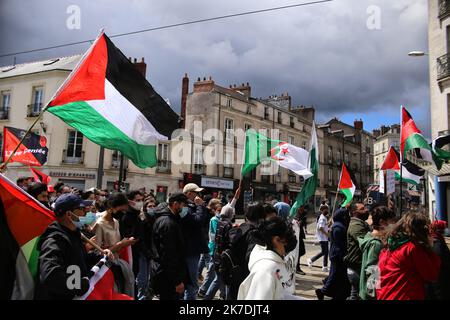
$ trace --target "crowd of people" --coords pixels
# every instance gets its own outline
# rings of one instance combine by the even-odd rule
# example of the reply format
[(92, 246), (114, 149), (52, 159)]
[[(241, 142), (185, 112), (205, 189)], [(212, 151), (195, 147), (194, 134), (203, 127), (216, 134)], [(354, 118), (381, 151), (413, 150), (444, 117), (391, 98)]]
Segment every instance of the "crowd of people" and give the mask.
[[(136, 190), (125, 193), (94, 189), (82, 191), (60, 183), (52, 186), (22, 178), (17, 180), (17, 184), (43, 205), (54, 212), (56, 219), (41, 236), (38, 245), (39, 259), (35, 299), (70, 299), (85, 294), (89, 288), (89, 269), (106, 254), (110, 262), (115, 281), (114, 290), (135, 299), (142, 300), (157, 298), (161, 300), (211, 300), (217, 298), (225, 300), (270, 300), (297, 299), (288, 284), (293, 275), (288, 265), (294, 257), (294, 274), (304, 275), (299, 259), (306, 254), (305, 246), (307, 214), (306, 207), (300, 207), (295, 216), (291, 218), (289, 204), (278, 201), (267, 203), (256, 202), (248, 204), (244, 213), (245, 221), (240, 224), (236, 223), (236, 204), (241, 194), (241, 187), (227, 197), (221, 195), (203, 195), (204, 189), (192, 183), (186, 184), (181, 192), (170, 194), (166, 202), (158, 203), (152, 191)], [(325, 296), (339, 300), (347, 299), (358, 300), (450, 299), (450, 253), (442, 234), (448, 223), (442, 221), (430, 222), (425, 214), (409, 212), (398, 218), (390, 208), (379, 206), (369, 211), (362, 203), (356, 203), (332, 212), (324, 200), (319, 209), (316, 227), (316, 237), (320, 247), (320, 253), (306, 260), (310, 268), (317, 260), (322, 259), (322, 270), (328, 274), (321, 289), (316, 290), (317, 299), (323, 300)], [(74, 288), (68, 287), (68, 266), (79, 266), (81, 273), (81, 285)], [(125, 258), (131, 247), (132, 263)]]

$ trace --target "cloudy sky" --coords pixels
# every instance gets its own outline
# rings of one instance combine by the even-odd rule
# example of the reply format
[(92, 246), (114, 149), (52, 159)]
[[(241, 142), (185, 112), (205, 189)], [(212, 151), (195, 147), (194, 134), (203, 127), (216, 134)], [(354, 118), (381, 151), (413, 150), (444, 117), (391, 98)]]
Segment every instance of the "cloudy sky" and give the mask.
[[(351, 124), (356, 118), (363, 118), (365, 129), (371, 130), (383, 124), (399, 123), (399, 105), (407, 106), (426, 136), (430, 136), (428, 59), (407, 57), (407, 53), (414, 50), (427, 51), (427, 0), (335, 0), (331, 2), (168, 29), (112, 39), (125, 55), (145, 59), (148, 69), (147, 78), (161, 95), (169, 99), (176, 112), (180, 109), (181, 80), (185, 72), (189, 74), (192, 83), (197, 77), (212, 76), (217, 83), (226, 86), (235, 83), (250, 82), (254, 97), (263, 97), (288, 91), (295, 105), (315, 105), (317, 112), (317, 122), (323, 122), (335, 116)], [(104, 27), (109, 35), (186, 21), (305, 2), (310, 0), (229, 0), (225, 1), (191, 0), (94, 0), (0, 0), (0, 55), (15, 52), (95, 38), (100, 28)], [(15, 56), (17, 63), (85, 52), (89, 44), (68, 47)], [(77, 5), (81, 11), (80, 29), (67, 29), (67, 7)], [(13, 57), (0, 58), (0, 65), (12, 65)], [(380, 20), (376, 19), (379, 8)]]

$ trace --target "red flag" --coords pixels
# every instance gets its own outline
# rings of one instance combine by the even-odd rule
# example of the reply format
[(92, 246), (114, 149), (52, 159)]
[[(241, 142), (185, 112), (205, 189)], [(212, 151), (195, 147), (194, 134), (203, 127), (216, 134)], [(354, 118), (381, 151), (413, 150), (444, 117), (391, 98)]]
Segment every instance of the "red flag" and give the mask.
[(46, 185), (47, 185), (50, 183), (51, 177), (48, 176), (34, 168), (30, 167), (29, 168), (31, 171), (35, 180), (35, 181), (40, 182)]
[(420, 134), (421, 132), (417, 127), (413, 119), (409, 113), (406, 109), (407, 108), (402, 107), (401, 110), (402, 111), (401, 118), (401, 139), (400, 152), (402, 159), (405, 155), (404, 156), (404, 152), (406, 141), (409, 137), (416, 133)]
[(399, 161), (399, 159), (396, 150), (391, 146), (387, 155), (381, 167), (381, 170), (400, 170)]
[(26, 130), (5, 126), (3, 132), (3, 160), (6, 161), (23, 138), (24, 138), (22, 143), (10, 161), (11, 162), (17, 162), (34, 166), (42, 166), (47, 161), (48, 151), (46, 138), (37, 134), (31, 132), (27, 134)]

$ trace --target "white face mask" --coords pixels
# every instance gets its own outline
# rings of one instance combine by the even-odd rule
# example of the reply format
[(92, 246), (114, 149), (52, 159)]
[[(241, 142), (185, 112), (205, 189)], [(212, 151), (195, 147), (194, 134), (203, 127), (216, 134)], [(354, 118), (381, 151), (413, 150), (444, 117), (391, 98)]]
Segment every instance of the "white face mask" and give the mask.
[(137, 201), (133, 206), (132, 204), (132, 208), (139, 211), (143, 208), (143, 201)]

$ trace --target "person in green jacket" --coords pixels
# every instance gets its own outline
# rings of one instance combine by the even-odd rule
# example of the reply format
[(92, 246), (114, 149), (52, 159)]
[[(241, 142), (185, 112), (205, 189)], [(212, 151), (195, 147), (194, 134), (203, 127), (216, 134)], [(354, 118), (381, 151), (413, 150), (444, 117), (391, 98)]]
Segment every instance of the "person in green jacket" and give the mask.
[(384, 236), (386, 227), (390, 224), (395, 222), (395, 214), (393, 210), (384, 206), (381, 206), (374, 208), (371, 214), (373, 232), (369, 232), (363, 237), (359, 237), (358, 240), (362, 254), (362, 260), (359, 289), (359, 295), (362, 300), (376, 300), (376, 287), (378, 279), (378, 263), (379, 255), (383, 247), (383, 243), (382, 240)]

